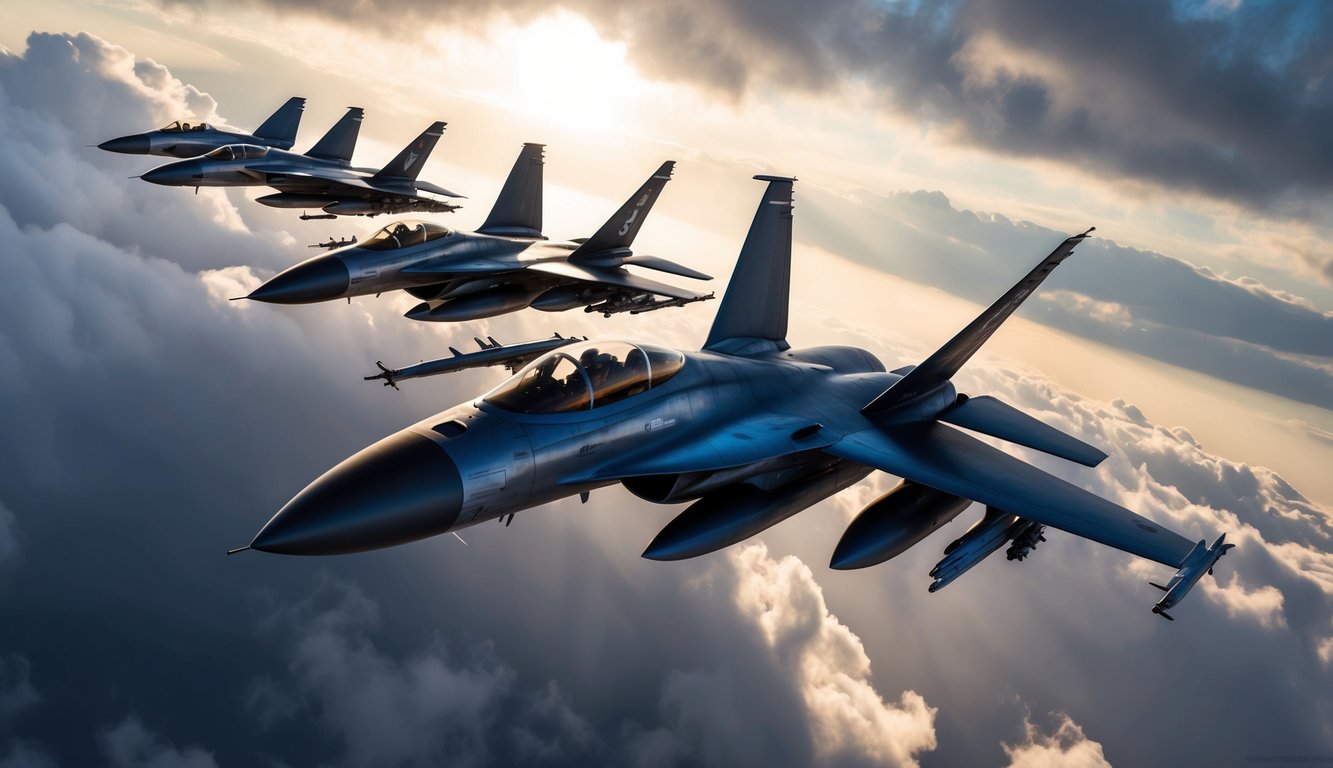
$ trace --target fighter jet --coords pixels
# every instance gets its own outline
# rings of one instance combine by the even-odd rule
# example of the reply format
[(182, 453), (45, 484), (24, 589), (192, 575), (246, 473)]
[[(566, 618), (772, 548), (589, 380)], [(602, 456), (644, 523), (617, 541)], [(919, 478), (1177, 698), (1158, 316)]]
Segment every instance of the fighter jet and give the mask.
[(304, 97), (292, 97), (251, 134), (220, 130), (204, 122), (193, 123), (175, 121), (160, 130), (114, 138), (98, 145), (102, 150), (128, 154), (146, 154), (188, 158), (195, 157), (226, 145), (239, 144), (257, 145), (286, 150), (293, 146), (305, 103)]
[(1096, 466), (1107, 454), (996, 399), (958, 394), (950, 379), (1090, 232), (1068, 237), (994, 304), (921, 364), (889, 371), (868, 351), (840, 345), (793, 350), (787, 341), (793, 178), (757, 176), (768, 184), (704, 347), (688, 354), (645, 342), (589, 341), (560, 347), (536, 359), (490, 392), (411, 425), (346, 459), (298, 493), (259, 532), (248, 548), (281, 554), (332, 555), (392, 546), (474, 525), (616, 483), (648, 502), (668, 504), (693, 502), (658, 533), (643, 555), (660, 561), (690, 558), (739, 542), (846, 488), (876, 470), (903, 478), (901, 484), (860, 512), (834, 549), (832, 568), (849, 569), (879, 564), (910, 548), (977, 501), (986, 508), (981, 521), (945, 548), (946, 556), (932, 572), (934, 592), (1006, 544), (1014, 562), (1028, 555), (1049, 526), (1178, 569), (1152, 612), (1165, 616), (1230, 547), (1224, 537), (1195, 543), (1155, 522), (1026, 463), (964, 431), (977, 432), (1088, 466)]
[(629, 248), (670, 176), (675, 163), (665, 162), (592, 237), (573, 241), (548, 241), (542, 233), (543, 144), (525, 144), (486, 221), (474, 232), (456, 231), (438, 224), (413, 221), (392, 223), (356, 244), (313, 257), (278, 274), (246, 297), (268, 303), (303, 304), (402, 290), (423, 301), (405, 315), (423, 321), (461, 321), (489, 317), (530, 307), (545, 311), (561, 311), (579, 307), (609, 315), (618, 312), (638, 313), (704, 300), (712, 297), (644, 278), (625, 269), (625, 265), (649, 268), (705, 281), (711, 277), (662, 258), (633, 254)]
[(258, 198), (259, 203), (278, 208), (319, 208), (329, 215), (373, 215), (412, 212), (449, 212), (459, 206), (437, 198), (457, 198), (461, 195), (417, 178), (446, 125), (436, 121), (381, 169), (351, 167), (351, 159), (362, 118), (361, 108), (350, 108), (347, 114), (305, 155), (253, 144), (234, 144), (221, 147), (197, 158), (163, 165), (142, 175), (144, 181), (167, 186), (219, 187), (270, 186), (279, 192)]

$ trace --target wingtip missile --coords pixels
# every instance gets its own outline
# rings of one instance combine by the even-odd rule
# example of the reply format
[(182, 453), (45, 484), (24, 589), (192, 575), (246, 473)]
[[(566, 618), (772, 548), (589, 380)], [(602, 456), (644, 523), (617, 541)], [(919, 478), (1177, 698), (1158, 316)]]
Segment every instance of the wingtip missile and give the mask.
[(1165, 587), (1156, 584), (1152, 585), (1166, 592), (1153, 608), (1153, 613), (1160, 615), (1169, 620), (1175, 620), (1164, 611), (1178, 605), (1194, 587), (1205, 573), (1211, 573), (1214, 565), (1228, 551), (1236, 545), (1225, 543), (1225, 532), (1208, 547), (1205, 540), (1199, 540), (1181, 563), (1177, 572)]

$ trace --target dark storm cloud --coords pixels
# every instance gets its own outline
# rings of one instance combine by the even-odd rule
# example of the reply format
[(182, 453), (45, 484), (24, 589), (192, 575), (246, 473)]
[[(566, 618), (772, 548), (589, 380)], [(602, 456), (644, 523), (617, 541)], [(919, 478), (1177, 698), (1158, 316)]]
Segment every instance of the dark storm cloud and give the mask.
[[(627, 4), (602, 0), (566, 0), (555, 5), (518, 0), (488, 4), (402, 0), (353, 7), (317, 0), (278, 3), (250, 0), (283, 13), (303, 13), (398, 37), (407, 26), (478, 27), (500, 15), (519, 22), (563, 7), (587, 18), (606, 39), (627, 42), (629, 58), (650, 77), (683, 82), (733, 98), (755, 97), (770, 88), (810, 94), (837, 92), (849, 85), (868, 87), (885, 110), (919, 119), (961, 142), (1006, 155), (1051, 159), (1087, 170), (1315, 218), (1333, 191), (1333, 145), (1327, 134), (1333, 119), (1333, 57), (1326, 43), (1333, 35), (1333, 9), (1324, 3), (1246, 3), (1233, 13), (1191, 12), (1186, 5), (1147, 0), (1093, 6), (1050, 0), (948, 0), (896, 3), (848, 0), (824, 3), (688, 0), (684, 2)], [(223, 7), (212, 0), (183, 0), (166, 4)]]
[[(1333, 315), (1247, 279), (1228, 279), (1161, 253), (1117, 245), (1096, 235), (1116, 236), (1099, 230), (1056, 272), (1022, 313), (1053, 327), (1229, 381), (1325, 408), (1333, 408)], [(800, 238), (864, 264), (986, 304), (1072, 232), (1057, 232), (999, 215), (956, 209), (943, 193), (922, 191), (882, 195), (859, 191), (853, 201), (810, 187), (801, 197), (806, 227)]]

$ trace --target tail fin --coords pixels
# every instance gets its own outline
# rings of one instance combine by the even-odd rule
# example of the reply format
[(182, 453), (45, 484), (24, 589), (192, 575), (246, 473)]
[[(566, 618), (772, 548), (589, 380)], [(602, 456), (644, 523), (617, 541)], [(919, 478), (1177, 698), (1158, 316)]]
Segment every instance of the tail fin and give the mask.
[(732, 352), (751, 348), (754, 341), (767, 341), (769, 349), (786, 350), (789, 346), (786, 341), (790, 284), (794, 178), (758, 175), (755, 179), (769, 182), (754, 218), (704, 349)]
[(1026, 276), (945, 345), (862, 409), (865, 415), (881, 413), (933, 392), (950, 379), (1063, 260), (1068, 257), (1076, 246), (1090, 235), (1094, 227), (1081, 234), (1067, 238)]
[(378, 180), (415, 180), (445, 129), (446, 123), (437, 120), (372, 177)]
[(484, 234), (505, 235), (546, 239), (542, 233), (542, 205), (544, 144), (525, 143), (488, 217), (477, 231)]
[(594, 235), (582, 243), (569, 257), (569, 262), (578, 263), (605, 252), (629, 248), (655, 202), (667, 183), (671, 178), (675, 161), (666, 161), (659, 168)]
[(289, 149), (294, 143), (305, 105), (305, 97), (292, 97), (257, 128), (252, 135), (258, 138), (264, 138), (283, 149)]
[(350, 164), (363, 118), (363, 109), (358, 107), (349, 107), (347, 113), (304, 155), (314, 158)]

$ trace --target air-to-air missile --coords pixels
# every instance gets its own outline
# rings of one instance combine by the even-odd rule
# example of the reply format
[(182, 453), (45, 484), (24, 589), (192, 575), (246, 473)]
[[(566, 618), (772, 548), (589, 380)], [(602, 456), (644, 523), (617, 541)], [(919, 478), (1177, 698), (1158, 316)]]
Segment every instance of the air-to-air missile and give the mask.
[(921, 364), (890, 372), (868, 351), (843, 345), (793, 349), (787, 343), (793, 178), (760, 176), (768, 185), (703, 349), (686, 353), (651, 343), (599, 340), (560, 345), (531, 361), (492, 391), (402, 429), (341, 462), (302, 490), (262, 527), (247, 549), (294, 555), (331, 555), (394, 546), (493, 520), (511, 521), (517, 512), (614, 484), (651, 503), (690, 505), (656, 535), (643, 555), (664, 561), (697, 556), (734, 544), (844, 489), (875, 469), (903, 478), (904, 484), (866, 509), (842, 536), (832, 563), (841, 569), (872, 565), (902, 553), (977, 501), (988, 510), (980, 523), (951, 544), (934, 572), (933, 592), (1013, 539), (1016, 561), (1042, 538), (1042, 526), (1065, 531), (1179, 569), (1154, 613), (1173, 607), (1228, 548), (1220, 537), (1211, 549), (982, 442), (958, 427), (1093, 467), (1106, 454), (991, 397), (962, 397), (950, 380), (992, 334), (1089, 233), (1069, 237), (980, 316)]

